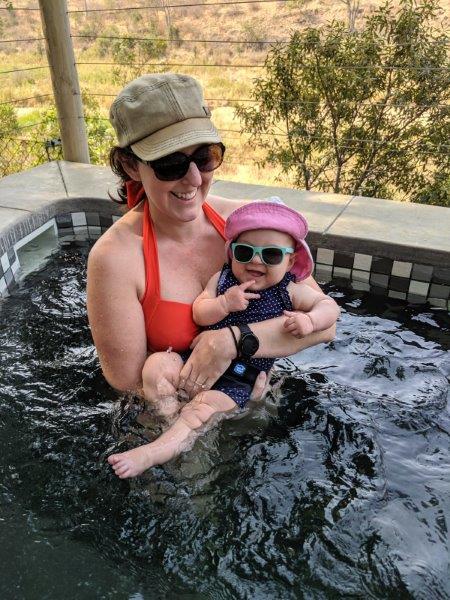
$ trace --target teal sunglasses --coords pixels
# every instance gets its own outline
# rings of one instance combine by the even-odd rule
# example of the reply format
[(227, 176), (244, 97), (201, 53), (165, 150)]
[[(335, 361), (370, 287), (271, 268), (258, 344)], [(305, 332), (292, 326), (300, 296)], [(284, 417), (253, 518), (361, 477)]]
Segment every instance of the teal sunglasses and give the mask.
[(257, 246), (241, 243), (232, 243), (231, 247), (233, 258), (240, 263), (247, 263), (251, 261), (257, 253), (263, 263), (269, 266), (273, 266), (281, 264), (285, 255), (294, 253), (294, 249), (290, 247), (266, 246)]

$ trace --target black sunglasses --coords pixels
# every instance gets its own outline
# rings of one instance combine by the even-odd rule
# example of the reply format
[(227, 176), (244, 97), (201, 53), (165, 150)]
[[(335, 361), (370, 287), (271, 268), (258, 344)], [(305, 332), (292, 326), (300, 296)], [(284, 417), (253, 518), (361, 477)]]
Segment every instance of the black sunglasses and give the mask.
[(202, 146), (189, 155), (181, 152), (176, 152), (155, 160), (150, 161), (146, 161), (139, 159), (142, 163), (149, 165), (153, 170), (157, 178), (162, 181), (174, 181), (183, 178), (187, 173), (192, 161), (196, 165), (200, 172), (211, 172), (218, 168), (222, 163), (225, 151), (225, 146), (220, 142)]

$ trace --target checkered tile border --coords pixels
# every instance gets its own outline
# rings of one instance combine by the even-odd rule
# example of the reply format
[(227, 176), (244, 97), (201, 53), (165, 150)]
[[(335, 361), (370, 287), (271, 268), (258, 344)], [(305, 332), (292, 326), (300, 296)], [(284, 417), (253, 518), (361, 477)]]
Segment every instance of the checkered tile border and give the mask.
[(315, 260), (315, 277), (320, 283), (338, 279), (340, 283), (345, 283), (355, 289), (416, 303), (428, 302), (433, 306), (450, 310), (450, 268), (443, 268), (434, 266), (394, 260), (360, 253), (345, 253), (319, 247), (312, 252)]
[[(359, 253), (346, 253), (320, 247), (312, 250), (315, 266), (315, 277), (320, 282), (338, 280), (341, 285), (350, 285), (352, 288), (415, 303), (429, 302), (433, 306), (450, 311), (450, 268), (445, 268), (395, 260)], [(16, 251), (29, 242), (46, 229), (53, 226), (59, 237), (65, 241), (84, 241), (88, 239), (97, 239), (120, 216), (86, 212), (75, 212), (57, 216), (17, 242), (0, 259), (0, 296), (6, 296), (19, 278), (18, 272), (20, 265)]]
[(16, 284), (20, 278), (20, 265), (17, 250), (29, 243), (39, 235), (49, 228), (53, 228), (58, 237), (63, 241), (84, 241), (90, 239), (94, 240), (99, 238), (112, 224), (116, 220), (121, 217), (118, 215), (105, 215), (96, 213), (84, 212), (75, 212), (56, 216), (23, 238), (19, 240), (0, 257), (0, 297), (7, 296), (9, 292)]

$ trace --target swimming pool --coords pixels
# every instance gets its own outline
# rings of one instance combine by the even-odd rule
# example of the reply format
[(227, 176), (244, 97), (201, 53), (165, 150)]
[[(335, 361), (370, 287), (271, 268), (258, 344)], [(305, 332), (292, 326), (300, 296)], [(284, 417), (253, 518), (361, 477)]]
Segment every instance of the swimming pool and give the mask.
[(25, 278), (0, 305), (0, 423), (1, 508), (0, 513), (0, 597), (6, 600), (19, 598), (187, 598), (204, 599), (267, 598), (449, 598), (450, 438), (449, 394), (450, 320), (446, 312), (330, 285), (326, 288), (344, 309), (335, 342), (314, 348), (280, 364), (271, 393), (255, 410), (238, 419), (227, 421), (198, 441), (193, 450), (163, 468), (155, 468), (134, 482), (117, 480), (104, 460), (108, 453), (139, 442), (146, 433), (131, 410), (119, 410), (116, 395), (103, 380), (88, 329), (85, 308), (85, 265), (90, 244), (81, 242), (63, 245), (50, 262)]

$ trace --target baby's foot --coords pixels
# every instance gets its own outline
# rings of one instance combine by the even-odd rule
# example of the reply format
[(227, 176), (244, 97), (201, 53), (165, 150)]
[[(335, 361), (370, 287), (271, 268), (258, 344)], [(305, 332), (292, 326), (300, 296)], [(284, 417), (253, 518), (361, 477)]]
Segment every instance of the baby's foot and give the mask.
[(128, 478), (137, 476), (156, 464), (155, 458), (149, 449), (150, 443), (125, 452), (109, 456), (107, 460), (112, 467), (116, 475), (120, 478)]

